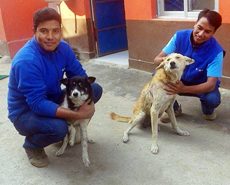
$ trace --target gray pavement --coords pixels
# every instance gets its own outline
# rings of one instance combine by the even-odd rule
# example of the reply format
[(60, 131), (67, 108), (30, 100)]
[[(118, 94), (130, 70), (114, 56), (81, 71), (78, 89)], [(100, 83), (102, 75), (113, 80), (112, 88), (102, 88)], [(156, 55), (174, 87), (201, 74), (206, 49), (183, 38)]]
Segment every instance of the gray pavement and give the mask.
[[(179, 101), (182, 105), (183, 115), (177, 119), (178, 123), (181, 128), (190, 132), (190, 136), (186, 137), (180, 136), (175, 133), (170, 124), (160, 124), (161, 128), (158, 139), (159, 147), (160, 152), (156, 155), (151, 154), (150, 150), (151, 144), (151, 132), (150, 128), (142, 129), (138, 128), (134, 128), (130, 135), (130, 140), (126, 145), (122, 141), (123, 131), (128, 127), (128, 123), (118, 123), (111, 120), (108, 115), (111, 110), (123, 115), (132, 115), (132, 107), (137, 99), (144, 84), (151, 78), (151, 74), (110, 64), (110, 65), (97, 63), (91, 61), (83, 64), (88, 74), (97, 78), (97, 82), (103, 86), (104, 92), (101, 101), (96, 104), (96, 112), (89, 126), (89, 136), (95, 140), (96, 144), (89, 144), (89, 155), (91, 163), (90, 168), (85, 168), (82, 163), (81, 156), (81, 146), (68, 147), (63, 155), (59, 157), (55, 156), (55, 152), (60, 148), (61, 142), (47, 147), (46, 151), (49, 157), (50, 163), (47, 167), (39, 169), (32, 166), (28, 161), (22, 146), (24, 138), (17, 133), (12, 124), (7, 118), (7, 88), (8, 78), (0, 80), (0, 159), (0, 185), (7, 185), (108, 185), (153, 185), (230, 185), (230, 116), (229, 112), (230, 108), (230, 91), (221, 89), (222, 99), (222, 105), (217, 109), (218, 117), (214, 122), (202, 120), (200, 104), (198, 98), (188, 97), (178, 97)], [(9, 74), (10, 64), (10, 60), (1, 59), (0, 62), (0, 74)]]

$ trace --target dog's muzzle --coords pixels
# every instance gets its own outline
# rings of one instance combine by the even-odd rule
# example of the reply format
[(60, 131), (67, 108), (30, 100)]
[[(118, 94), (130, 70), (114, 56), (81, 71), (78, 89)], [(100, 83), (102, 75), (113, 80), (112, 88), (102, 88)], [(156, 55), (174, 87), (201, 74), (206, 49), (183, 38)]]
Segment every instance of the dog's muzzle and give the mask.
[(76, 92), (74, 93), (73, 94), (74, 97), (78, 97), (78, 93)]
[(71, 94), (72, 97), (76, 98), (80, 96), (81, 95), (80, 91), (79, 91), (76, 89), (75, 88)]
[(177, 68), (176, 64), (173, 60), (171, 63), (170, 61), (170, 69), (174, 69)]

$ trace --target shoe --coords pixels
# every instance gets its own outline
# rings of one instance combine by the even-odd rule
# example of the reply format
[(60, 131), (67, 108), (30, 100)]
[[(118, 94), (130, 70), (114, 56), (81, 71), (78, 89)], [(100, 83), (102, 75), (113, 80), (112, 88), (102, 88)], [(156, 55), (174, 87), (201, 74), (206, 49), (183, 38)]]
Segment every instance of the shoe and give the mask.
[(212, 121), (216, 119), (217, 115), (216, 111), (212, 112), (214, 113), (208, 115), (204, 114), (202, 115), (205, 120), (207, 120)]
[(182, 108), (180, 103), (178, 109), (174, 112), (176, 117), (178, 117), (182, 115)]
[(25, 148), (26, 153), (31, 164), (36, 167), (41, 168), (47, 166), (49, 162), (48, 160), (48, 156), (46, 154), (44, 149), (43, 148), (39, 149)]
[[(165, 112), (164, 112), (160, 119), (161, 122), (164, 123), (169, 123), (170, 121), (170, 120), (167, 113)], [(175, 111), (174, 110), (175, 116), (176, 117), (180, 117), (178, 116), (182, 115), (182, 109), (181, 104), (179, 104), (179, 108)]]

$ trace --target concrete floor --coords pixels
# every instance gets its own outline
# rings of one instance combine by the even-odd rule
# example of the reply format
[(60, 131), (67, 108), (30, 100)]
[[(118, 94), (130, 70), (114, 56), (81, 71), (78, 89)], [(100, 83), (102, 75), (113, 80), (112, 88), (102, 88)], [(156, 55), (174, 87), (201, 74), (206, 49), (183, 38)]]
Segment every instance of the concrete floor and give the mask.
[(126, 50), (121, 52), (120, 52), (104, 56), (97, 58), (91, 59), (91, 63), (92, 62), (95, 64), (113, 65), (116, 65), (118, 67), (128, 68), (129, 64), (128, 59), (128, 50)]
[[(151, 77), (150, 73), (129, 69), (125, 66), (113, 64), (91, 61), (83, 64), (88, 74), (97, 78), (97, 82), (101, 84), (104, 90), (102, 98), (96, 105), (96, 112), (89, 126), (89, 136), (95, 140), (96, 144), (89, 144), (89, 155), (91, 163), (90, 168), (85, 168), (82, 163), (81, 156), (81, 146), (68, 147), (63, 155), (59, 157), (55, 156), (55, 152), (59, 149), (61, 143), (54, 144), (45, 148), (51, 162), (47, 167), (39, 169), (30, 165), (22, 147), (24, 138), (17, 133), (12, 124), (7, 118), (7, 88), (8, 78), (0, 80), (0, 100), (1, 104), (0, 111), (0, 167), (0, 185), (7, 185), (107, 185), (153, 185), (230, 185), (230, 117), (229, 113), (230, 107), (230, 91), (221, 89), (222, 99), (222, 104), (217, 108), (218, 117), (214, 122), (202, 120), (200, 104), (198, 98), (186, 97), (178, 97), (179, 101), (182, 105), (183, 115), (177, 119), (178, 124), (181, 128), (190, 132), (190, 136), (186, 137), (180, 136), (175, 133), (170, 124), (160, 124), (161, 128), (158, 139), (160, 152), (155, 156), (150, 152), (151, 142), (151, 132), (150, 128), (142, 129), (134, 128), (130, 135), (130, 141), (125, 145), (122, 140), (123, 131), (128, 127), (128, 123), (118, 123), (109, 119), (109, 112), (113, 111), (123, 115), (131, 115), (133, 106), (138, 97), (142, 87)], [(0, 74), (9, 74), (10, 62), (6, 60), (0, 60)]]

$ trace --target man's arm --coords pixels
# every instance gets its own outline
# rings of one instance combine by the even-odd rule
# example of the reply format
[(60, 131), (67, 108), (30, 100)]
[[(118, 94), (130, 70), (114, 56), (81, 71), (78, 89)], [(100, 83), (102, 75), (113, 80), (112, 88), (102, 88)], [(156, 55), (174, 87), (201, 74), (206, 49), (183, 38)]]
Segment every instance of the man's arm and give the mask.
[(165, 52), (161, 51), (154, 60), (154, 64), (158, 65), (157, 66), (164, 60), (167, 55)]
[(217, 77), (208, 77), (207, 82), (201, 84), (189, 86), (185, 86), (181, 81), (179, 81), (175, 83), (169, 83), (165, 84), (164, 90), (167, 92), (165, 93), (169, 95), (176, 94), (184, 93), (197, 94), (202, 94), (207, 93), (213, 91), (216, 85), (217, 81)]
[(89, 103), (88, 105), (89, 101), (86, 101), (84, 104), (79, 107), (78, 111), (74, 111), (63, 107), (59, 106), (56, 111), (56, 115), (55, 116), (59, 118), (68, 119), (78, 120), (85, 119), (91, 119), (94, 114), (95, 110), (95, 107), (93, 101), (90, 105)]

